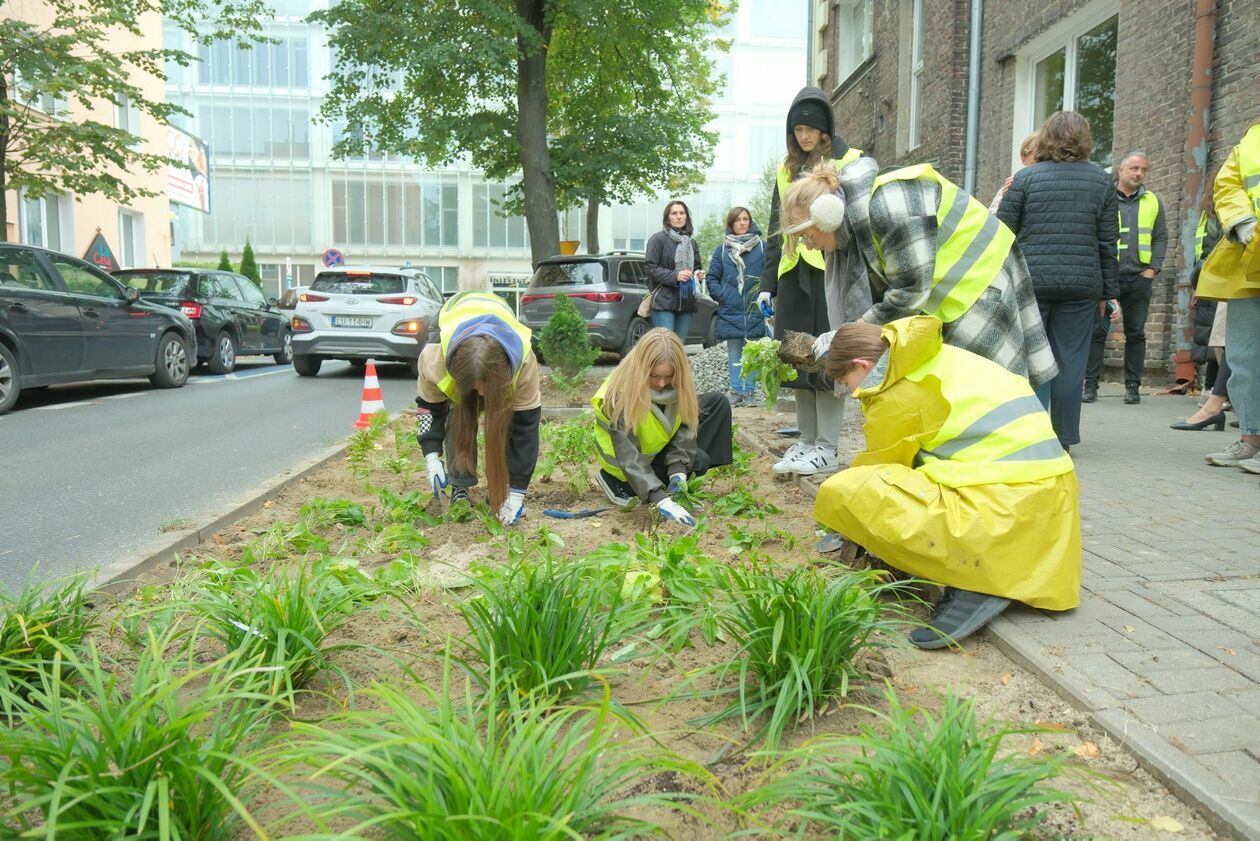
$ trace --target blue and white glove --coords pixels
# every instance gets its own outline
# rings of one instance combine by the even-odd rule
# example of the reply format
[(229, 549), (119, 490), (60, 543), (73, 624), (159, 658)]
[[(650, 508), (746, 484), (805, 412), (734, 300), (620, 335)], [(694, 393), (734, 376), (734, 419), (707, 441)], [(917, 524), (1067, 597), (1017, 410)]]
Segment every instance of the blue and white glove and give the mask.
[(831, 331), (818, 336), (815, 340), (812, 347), (812, 352), (815, 359), (820, 360), (827, 357), (832, 341), (836, 331)]
[(439, 498), (448, 485), (446, 470), (439, 453), (430, 453), (425, 455), (427, 476), (432, 488), (434, 498)]
[(763, 291), (757, 296), (757, 305), (763, 316), (770, 319), (774, 314), (774, 308), (772, 302), (772, 297), (770, 293)]
[(510, 489), (509, 495), (498, 511), (497, 516), (500, 523), (506, 527), (510, 527), (518, 523), (523, 518), (525, 490)]
[(656, 506), (661, 514), (665, 518), (688, 527), (693, 527), (697, 524), (694, 516), (670, 497), (666, 497), (658, 502)]
[(685, 473), (676, 473), (671, 475), (667, 491), (671, 496), (676, 493), (682, 490), (686, 486), (687, 477)]

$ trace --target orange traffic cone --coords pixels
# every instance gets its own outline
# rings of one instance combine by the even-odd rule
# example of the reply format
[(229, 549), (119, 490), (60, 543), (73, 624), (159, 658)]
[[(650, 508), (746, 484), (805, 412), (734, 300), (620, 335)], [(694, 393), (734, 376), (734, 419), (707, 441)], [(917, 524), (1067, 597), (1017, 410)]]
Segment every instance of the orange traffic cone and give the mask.
[(373, 360), (368, 360), (366, 367), (360, 415), (358, 421), (353, 425), (353, 429), (364, 429), (370, 427), (373, 414), (384, 409), (382, 394)]

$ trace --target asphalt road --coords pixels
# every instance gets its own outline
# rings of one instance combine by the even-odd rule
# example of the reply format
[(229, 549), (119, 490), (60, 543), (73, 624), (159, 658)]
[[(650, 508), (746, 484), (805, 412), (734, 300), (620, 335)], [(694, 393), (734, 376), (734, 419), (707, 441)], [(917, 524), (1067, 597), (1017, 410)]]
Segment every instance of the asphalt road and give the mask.
[[(234, 374), (223, 376), (194, 374), (183, 389), (163, 390), (151, 387), (147, 380), (120, 380), (60, 386), (22, 396), (14, 410), (0, 417), (0, 585), (14, 592), (38, 563), (37, 578), (44, 579), (107, 564), (126, 556), (179, 521), (200, 518), (224, 508), (246, 490), (314, 456), (319, 451), (345, 438), (359, 414), (363, 377), (346, 362), (326, 362), (317, 378), (299, 378), (290, 368), (244, 358)], [(381, 365), (378, 370), (386, 408), (393, 413), (412, 404), (416, 386), (402, 365)]]

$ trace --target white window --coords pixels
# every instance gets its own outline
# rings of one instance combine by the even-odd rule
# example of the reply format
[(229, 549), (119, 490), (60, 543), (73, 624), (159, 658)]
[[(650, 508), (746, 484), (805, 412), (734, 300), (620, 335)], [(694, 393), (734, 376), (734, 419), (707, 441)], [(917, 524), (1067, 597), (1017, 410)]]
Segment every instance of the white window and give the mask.
[(143, 214), (119, 210), (119, 248), (118, 257), (121, 268), (138, 268), (144, 266), (144, 255), (145, 251)]
[(446, 296), (451, 295), (458, 291), (458, 267), (452, 266), (419, 266), (418, 269), (428, 275), (441, 292)]
[[(1087, 118), (1095, 141), (1092, 161), (1105, 168), (1112, 164), (1118, 19), (1115, 0), (1098, 0), (1046, 32), (1023, 51), (1017, 66), (1014, 146), (1028, 133), (1034, 131), (1055, 111), (1075, 110)], [(1017, 159), (1017, 148), (1013, 153), (1013, 164)]]
[(116, 128), (126, 131), (136, 136), (140, 136), (140, 113), (138, 109), (128, 96), (123, 95), (115, 105), (114, 114), (114, 123)]
[(842, 82), (850, 76), (872, 53), (872, 0), (841, 0), (837, 13), (837, 81)]
[(909, 71), (908, 126), (907, 149), (917, 148), (921, 142), (923, 63), (923, 0), (913, 0), (911, 32), (910, 66)]
[(26, 106), (40, 111), (51, 116), (65, 116), (68, 109), (68, 102), (63, 98), (40, 90), (37, 83), (28, 81), (15, 72), (13, 85), (14, 93), (13, 98)]
[(68, 251), (72, 245), (71, 202), (68, 197), (54, 194), (49, 194), (39, 199), (34, 199), (24, 196), (21, 205), (21, 219), (22, 241), (27, 244), (59, 251)]

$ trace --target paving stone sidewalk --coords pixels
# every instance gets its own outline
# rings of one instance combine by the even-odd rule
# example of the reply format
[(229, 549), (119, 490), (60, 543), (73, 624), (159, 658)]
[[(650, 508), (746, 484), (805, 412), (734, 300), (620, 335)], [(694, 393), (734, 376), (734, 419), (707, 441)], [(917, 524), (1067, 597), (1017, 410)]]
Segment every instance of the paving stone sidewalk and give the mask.
[[(1205, 464), (1203, 455), (1227, 448), (1239, 430), (1184, 432), (1168, 428), (1197, 409), (1197, 398), (1145, 395), (1137, 407), (1122, 404), (1123, 387), (1104, 384), (1099, 401), (1083, 407), (1081, 444), (1071, 449), (1080, 481), (1084, 557), (1081, 607), (1059, 614), (1016, 605), (988, 626), (988, 638), (1083, 710), (1183, 798), (1198, 805), (1220, 832), (1260, 841), (1260, 476)], [(842, 460), (862, 448), (860, 409), (850, 402), (839, 447)], [(784, 425), (792, 423), (791, 409), (785, 406)], [(802, 483), (812, 494), (818, 482)]]

